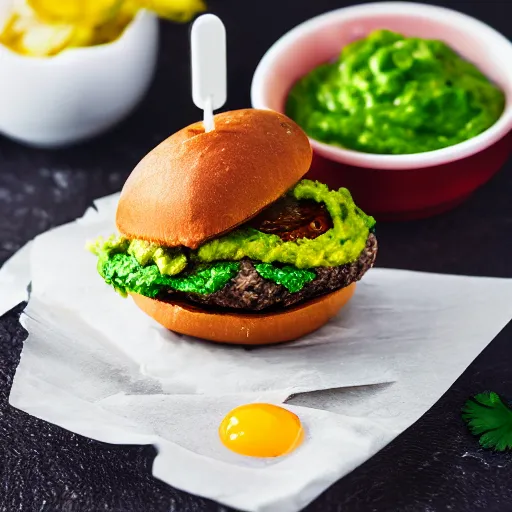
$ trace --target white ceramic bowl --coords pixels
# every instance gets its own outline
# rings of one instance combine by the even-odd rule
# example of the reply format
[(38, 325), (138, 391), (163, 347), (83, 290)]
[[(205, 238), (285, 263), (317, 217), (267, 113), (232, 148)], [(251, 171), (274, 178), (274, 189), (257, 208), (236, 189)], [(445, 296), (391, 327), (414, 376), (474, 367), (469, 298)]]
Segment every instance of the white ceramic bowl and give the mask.
[(158, 50), (158, 19), (148, 11), (140, 11), (121, 37), (109, 44), (66, 50), (52, 58), (40, 58), (20, 56), (0, 44), (0, 133), (26, 144), (41, 147), (60, 147), (90, 138), (107, 130), (127, 116), (144, 96), (153, 78)]

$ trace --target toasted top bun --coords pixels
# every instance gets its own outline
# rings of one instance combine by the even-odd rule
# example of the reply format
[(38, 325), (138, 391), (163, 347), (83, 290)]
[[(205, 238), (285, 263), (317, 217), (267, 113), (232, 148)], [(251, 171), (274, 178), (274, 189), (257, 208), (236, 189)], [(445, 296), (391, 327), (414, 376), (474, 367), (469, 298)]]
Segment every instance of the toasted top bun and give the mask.
[(232, 229), (254, 216), (281, 196), (306, 174), (311, 164), (312, 152), (307, 136), (293, 121), (281, 114), (268, 110), (245, 109), (215, 115), (215, 130), (205, 134), (203, 123), (199, 122), (184, 128), (167, 139), (150, 152), (135, 168), (124, 185), (119, 202), (116, 219), (117, 227), (121, 234), (171, 247), (181, 245), (194, 249), (206, 241)]

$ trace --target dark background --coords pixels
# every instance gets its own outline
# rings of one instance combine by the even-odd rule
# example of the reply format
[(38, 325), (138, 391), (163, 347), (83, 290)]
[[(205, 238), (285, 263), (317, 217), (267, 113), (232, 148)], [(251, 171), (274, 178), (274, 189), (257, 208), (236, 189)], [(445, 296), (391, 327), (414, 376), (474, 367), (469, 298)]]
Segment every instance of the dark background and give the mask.
[[(380, 453), (327, 491), (307, 510), (314, 511), (439, 511), (512, 510), (511, 455), (485, 452), (467, 432), (459, 417), (459, 409), (468, 396), (489, 388), (512, 398), (512, 328), (510, 324), (429, 412), (423, 418)], [(93, 199), (119, 190), (132, 168), (146, 152), (173, 132), (201, 117), (190, 98), (188, 27), (163, 23), (158, 74), (147, 98), (128, 120), (111, 132), (89, 143), (58, 151), (32, 150), (0, 137), (0, 264), (36, 234), (81, 216)], [(21, 306), (0, 319), (0, 511), (195, 511), (218, 511), (216, 504), (176, 491), (151, 477), (151, 465), (155, 453), (153, 448), (110, 446), (80, 437), (9, 407), (8, 394), (25, 335), (18, 323)], [(379, 225), (380, 252), (377, 266), (462, 274), (512, 277), (511, 254), (512, 204), (512, 167), (511, 162), (489, 183), (458, 209), (433, 219), (407, 223)], [(266, 49), (288, 29), (316, 14), (350, 3), (342, 0), (209, 0), (211, 11), (221, 16), (227, 26), (229, 61), (229, 98), (225, 110), (250, 106), (249, 91), (253, 71)], [(492, 25), (508, 37), (512, 37), (511, 0), (429, 2), (461, 10)]]

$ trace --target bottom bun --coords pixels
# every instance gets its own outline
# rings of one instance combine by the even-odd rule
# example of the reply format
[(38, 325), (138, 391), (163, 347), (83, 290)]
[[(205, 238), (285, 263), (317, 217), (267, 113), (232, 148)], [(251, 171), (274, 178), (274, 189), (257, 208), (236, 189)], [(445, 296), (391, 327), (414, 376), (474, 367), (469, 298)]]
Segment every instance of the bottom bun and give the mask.
[(149, 298), (136, 294), (132, 294), (133, 299), (137, 306), (163, 326), (170, 330), (183, 334), (216, 342), (245, 345), (260, 345), (277, 343), (295, 340), (318, 329), (330, 320), (351, 298), (355, 291), (356, 283), (324, 296), (309, 301), (299, 306), (293, 307), (281, 312), (271, 313), (238, 314), (233, 312), (223, 313), (204, 310), (186, 303), (171, 303)]

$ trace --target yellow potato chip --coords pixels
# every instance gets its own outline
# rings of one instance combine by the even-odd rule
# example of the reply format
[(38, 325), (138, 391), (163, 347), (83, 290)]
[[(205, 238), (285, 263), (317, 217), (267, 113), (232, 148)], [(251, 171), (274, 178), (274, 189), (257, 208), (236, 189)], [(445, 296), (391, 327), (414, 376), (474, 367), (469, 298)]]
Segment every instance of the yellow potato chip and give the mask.
[(42, 57), (54, 55), (58, 53), (67, 47), (73, 35), (73, 27), (70, 25), (49, 25), (39, 24), (41, 25), (31, 27), (31, 29), (25, 32), (21, 37), (18, 44), (19, 49), (22, 53), (33, 56)]
[(120, 16), (123, 16), (133, 18), (142, 7), (141, 6), (144, 0), (124, 0), (120, 9)]
[(27, 3), (26, 0), (12, 0), (11, 9), (13, 14), (17, 14), (21, 18), (34, 18), (35, 14), (33, 10)]
[(17, 16), (13, 15), (7, 20), (2, 29), (2, 33), (0, 35), (0, 44), (1, 44), (15, 51), (16, 51), (17, 40), (18, 40), (20, 33), (16, 25), (17, 20)]
[(55, 23), (74, 23), (84, 25), (94, 25), (102, 23), (110, 19), (116, 15), (124, 0), (27, 0), (28, 5), (35, 11), (40, 18), (48, 22)]
[(139, 0), (139, 6), (155, 12), (159, 17), (178, 22), (185, 23), (189, 21), (197, 14), (206, 10), (206, 5), (203, 0)]
[(86, 46), (94, 44), (95, 31), (93, 28), (62, 24), (47, 24), (42, 22), (36, 18), (30, 17), (24, 17), (14, 14), (4, 28), (0, 36), (0, 43), (8, 47), (12, 50), (23, 55), (39, 57), (47, 57), (55, 55), (69, 47)]
[(96, 44), (95, 37), (96, 39), (96, 31), (93, 27), (87, 26), (83, 26), (75, 25), (73, 28), (73, 33), (67, 47), (80, 47), (91, 46)]
[(132, 18), (125, 17), (121, 18), (117, 18), (107, 23), (100, 26), (96, 27), (94, 34), (94, 44), (103, 44), (110, 43), (118, 39), (124, 31), (128, 24), (131, 22)]

